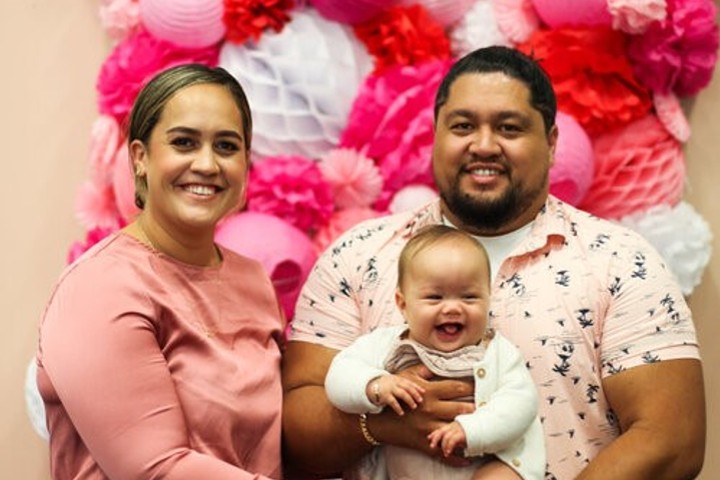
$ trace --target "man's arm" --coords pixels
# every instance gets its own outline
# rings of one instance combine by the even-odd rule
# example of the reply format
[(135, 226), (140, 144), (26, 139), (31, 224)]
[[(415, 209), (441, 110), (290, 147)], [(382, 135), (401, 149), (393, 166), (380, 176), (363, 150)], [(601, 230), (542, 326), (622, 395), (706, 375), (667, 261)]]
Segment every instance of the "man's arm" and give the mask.
[[(283, 426), (285, 457), (289, 467), (319, 475), (335, 475), (351, 466), (370, 450), (370, 446), (361, 434), (357, 415), (343, 413), (333, 407), (328, 401), (324, 388), (325, 375), (337, 350), (306, 342), (290, 341), (287, 346), (283, 361), (283, 379), (284, 391)], [(470, 384), (458, 381), (427, 382), (429, 372), (423, 367), (410, 369), (401, 374), (411, 377), (426, 389), (425, 399), (419, 408), (400, 417), (391, 410), (369, 417), (368, 426), (374, 437), (381, 442), (421, 450), (429, 454), (436, 453), (430, 450), (427, 434), (444, 423), (453, 420), (456, 415), (472, 411), (474, 407), (469, 403), (448, 401), (454, 398), (471, 395), (474, 387)]]
[(608, 400), (619, 420), (621, 435), (598, 455), (579, 476), (578, 480), (608, 479), (621, 480), (675, 480), (696, 478), (702, 466), (704, 457), (706, 419), (702, 368), (699, 360), (690, 359), (664, 361), (632, 368), (604, 379), (603, 386)]

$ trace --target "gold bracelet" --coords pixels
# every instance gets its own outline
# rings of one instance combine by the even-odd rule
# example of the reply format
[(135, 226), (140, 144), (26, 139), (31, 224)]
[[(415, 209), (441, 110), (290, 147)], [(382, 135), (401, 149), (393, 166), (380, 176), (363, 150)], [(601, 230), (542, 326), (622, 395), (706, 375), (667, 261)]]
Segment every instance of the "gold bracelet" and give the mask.
[(374, 437), (370, 432), (367, 425), (367, 414), (359, 414), (359, 424), (361, 432), (366, 441), (373, 446), (378, 446), (382, 444), (376, 439)]

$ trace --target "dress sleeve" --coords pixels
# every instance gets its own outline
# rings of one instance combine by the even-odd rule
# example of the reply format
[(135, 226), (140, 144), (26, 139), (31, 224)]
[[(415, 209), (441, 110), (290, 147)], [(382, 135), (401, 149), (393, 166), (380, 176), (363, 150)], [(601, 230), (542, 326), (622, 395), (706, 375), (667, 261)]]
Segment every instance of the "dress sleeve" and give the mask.
[(462, 426), (467, 438), (466, 454), (471, 457), (491, 453), (496, 453), (513, 445), (528, 429), (536, 417), (538, 408), (538, 398), (535, 386), (518, 349), (501, 337), (496, 337), (492, 342), (497, 344), (497, 387), (484, 398), (478, 399), (480, 403), (472, 414), (459, 415), (456, 419)]
[(339, 409), (347, 413), (380, 413), (383, 408), (374, 404), (366, 396), (366, 385), (373, 379), (388, 373), (381, 365), (389, 349), (389, 340), (392, 336), (385, 334), (389, 329), (378, 329), (371, 333), (360, 337), (352, 344), (335, 356), (328, 371), (325, 382), (326, 393), (331, 403)]
[(601, 349), (602, 375), (608, 376), (638, 365), (677, 358), (699, 358), (698, 344), (690, 310), (671, 272), (667, 269), (658, 253), (642, 239), (636, 239), (632, 235), (633, 242), (617, 250), (615, 261), (609, 275), (609, 300), (604, 322)]
[(105, 277), (77, 275), (66, 279), (57, 289), (47, 309), (41, 329), (39, 358), (61, 404), (91, 455), (105, 474), (111, 479), (142, 478), (184, 479), (210, 478), (217, 479), (264, 479), (212, 456), (200, 453), (191, 448), (182, 410), (169, 369), (157, 340), (157, 329), (151, 320), (152, 306), (138, 289), (130, 290), (105, 273)]

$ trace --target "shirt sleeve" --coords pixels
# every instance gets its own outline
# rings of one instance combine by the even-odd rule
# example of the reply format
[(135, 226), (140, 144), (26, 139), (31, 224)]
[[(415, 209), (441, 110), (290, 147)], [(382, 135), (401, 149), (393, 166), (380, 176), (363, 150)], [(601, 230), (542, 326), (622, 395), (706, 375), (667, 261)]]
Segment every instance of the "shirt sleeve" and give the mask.
[(267, 477), (252, 474), (212, 456), (200, 453), (191, 448), (181, 406), (168, 367), (156, 338), (157, 331), (147, 312), (153, 308), (138, 289), (129, 291), (110, 276), (71, 275), (58, 287), (47, 309), (41, 329), (40, 358), (59, 400), (93, 458), (108, 478), (225, 479), (263, 479)]
[(367, 385), (372, 379), (389, 374), (382, 365), (394, 336), (388, 335), (389, 329), (378, 329), (373, 332), (359, 337), (355, 342), (335, 356), (328, 371), (325, 382), (326, 392), (331, 403), (339, 409), (347, 413), (380, 413), (384, 407), (375, 405), (367, 398), (366, 391)]
[(639, 365), (680, 358), (699, 358), (698, 344), (690, 310), (674, 278), (655, 249), (641, 239), (628, 235), (632, 242), (618, 249), (609, 280), (610, 298), (604, 322), (601, 351), (602, 373), (604, 377)]
[[(459, 415), (456, 419), (465, 432), (467, 440), (466, 456), (475, 456), (498, 452), (506, 449), (518, 441), (528, 429), (536, 417), (538, 408), (538, 398), (535, 386), (519, 351), (502, 337), (497, 337), (491, 342), (496, 344), (497, 353), (491, 362), (482, 362), (486, 370), (496, 369), (497, 387), (487, 394), (482, 393), (483, 388), (476, 388), (476, 392), (480, 391), (476, 411), (470, 414)], [(490, 379), (476, 379), (476, 381), (486, 381)]]

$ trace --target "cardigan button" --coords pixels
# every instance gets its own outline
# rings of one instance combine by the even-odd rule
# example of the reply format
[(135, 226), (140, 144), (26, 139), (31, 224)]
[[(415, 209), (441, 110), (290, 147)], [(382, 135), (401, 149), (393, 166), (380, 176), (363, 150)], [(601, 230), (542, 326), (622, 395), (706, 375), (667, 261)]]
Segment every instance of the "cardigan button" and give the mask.
[(486, 373), (485, 369), (483, 368), (479, 368), (476, 372), (477, 377), (482, 379), (483, 378), (485, 377)]
[(521, 463), (521, 462), (518, 458), (514, 458), (513, 460), (512, 458), (512, 464), (516, 467), (520, 467)]

